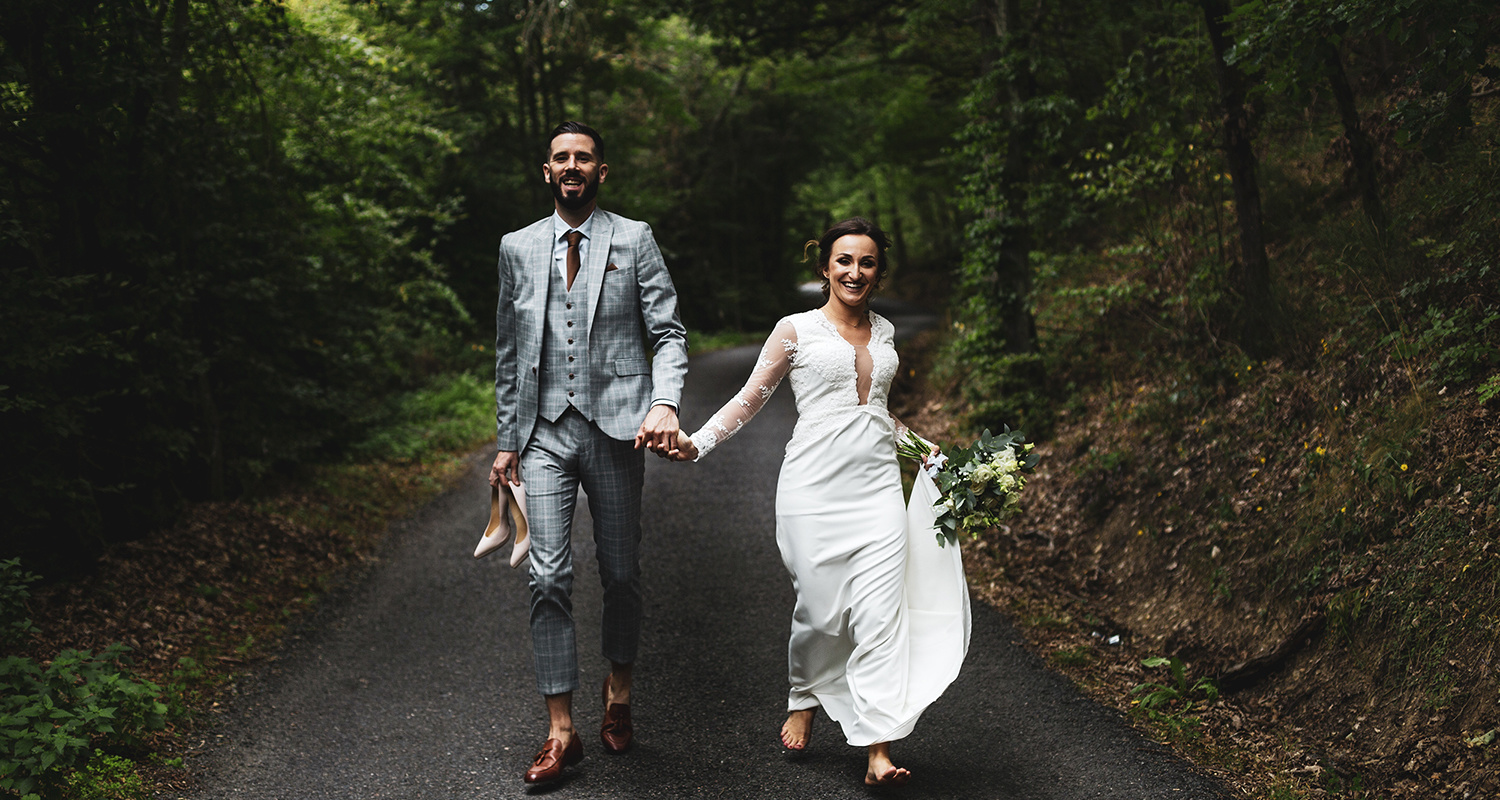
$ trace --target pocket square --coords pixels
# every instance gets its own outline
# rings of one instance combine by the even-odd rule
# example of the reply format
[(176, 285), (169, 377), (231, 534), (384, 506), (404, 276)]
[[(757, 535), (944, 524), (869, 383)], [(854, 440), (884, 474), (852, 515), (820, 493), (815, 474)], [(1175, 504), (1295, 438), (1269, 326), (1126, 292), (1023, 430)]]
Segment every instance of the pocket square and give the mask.
[(616, 270), (619, 268), (615, 264), (609, 263), (604, 271), (607, 272)]

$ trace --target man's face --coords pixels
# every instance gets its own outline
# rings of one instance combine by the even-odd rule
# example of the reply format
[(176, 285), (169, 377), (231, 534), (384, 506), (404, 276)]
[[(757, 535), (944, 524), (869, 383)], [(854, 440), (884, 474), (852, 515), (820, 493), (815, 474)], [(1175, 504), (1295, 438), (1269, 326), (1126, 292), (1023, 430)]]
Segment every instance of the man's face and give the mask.
[(599, 186), (607, 176), (608, 167), (596, 158), (593, 139), (585, 134), (565, 133), (553, 138), (548, 159), (543, 166), (544, 179), (549, 183), (555, 199), (560, 206), (569, 210), (578, 210), (586, 207), (595, 199)]

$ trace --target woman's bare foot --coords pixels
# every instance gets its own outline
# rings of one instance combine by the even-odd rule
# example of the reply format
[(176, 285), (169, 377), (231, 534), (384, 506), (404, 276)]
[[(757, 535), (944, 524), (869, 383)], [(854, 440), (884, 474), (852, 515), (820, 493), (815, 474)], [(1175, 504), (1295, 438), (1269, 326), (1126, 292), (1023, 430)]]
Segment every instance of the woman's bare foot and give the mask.
[(815, 709), (790, 711), (781, 731), (781, 739), (783, 744), (787, 749), (799, 751), (804, 750), (809, 743)]
[(866, 785), (875, 786), (903, 786), (910, 780), (910, 771), (897, 767), (891, 762), (888, 741), (869, 746), (869, 751), (867, 773), (864, 780)]

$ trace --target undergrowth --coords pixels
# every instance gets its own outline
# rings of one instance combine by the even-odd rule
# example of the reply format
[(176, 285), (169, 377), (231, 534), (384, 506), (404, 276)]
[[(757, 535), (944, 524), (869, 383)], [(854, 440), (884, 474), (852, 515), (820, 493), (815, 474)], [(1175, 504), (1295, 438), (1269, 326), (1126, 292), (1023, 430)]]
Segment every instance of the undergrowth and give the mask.
[[(28, 800), (134, 798), (142, 796), (133, 760), (123, 755), (106, 753), (104, 748), (141, 755), (146, 735), (163, 727), (168, 709), (159, 686), (133, 675), (126, 645), (115, 642), (96, 654), (86, 650), (66, 649), (43, 663), (23, 655), (9, 654), (0, 660), (0, 791)], [(25, 608), (30, 585), (40, 578), (21, 569), (18, 558), (0, 562), (0, 623), (5, 633), (0, 645), (9, 651), (37, 631)]]

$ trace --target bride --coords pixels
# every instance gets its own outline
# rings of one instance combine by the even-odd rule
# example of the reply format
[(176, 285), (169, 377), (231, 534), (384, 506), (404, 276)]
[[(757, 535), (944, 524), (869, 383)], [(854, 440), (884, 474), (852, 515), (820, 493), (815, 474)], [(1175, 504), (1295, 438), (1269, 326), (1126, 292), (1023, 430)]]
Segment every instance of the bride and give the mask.
[(791, 751), (807, 748), (817, 707), (840, 724), (849, 745), (868, 747), (867, 785), (901, 785), (911, 774), (891, 761), (890, 742), (910, 735), (920, 714), (955, 678), (967, 650), (970, 629), (968, 597), (958, 547), (938, 548), (931, 508), (938, 490), (920, 469), (909, 508), (905, 506), (895, 446), (907, 428), (886, 410), (887, 394), (898, 365), (891, 323), (867, 308), (870, 296), (887, 271), (885, 234), (869, 220), (856, 217), (831, 226), (818, 241), (818, 271), (826, 301), (822, 307), (779, 320), (744, 388), (697, 432), (679, 438), (677, 460), (698, 460), (728, 439), (758, 412), (785, 377), (790, 376), (799, 416), (778, 477), (776, 541), (797, 593), (788, 651), (790, 691), (782, 742)]

